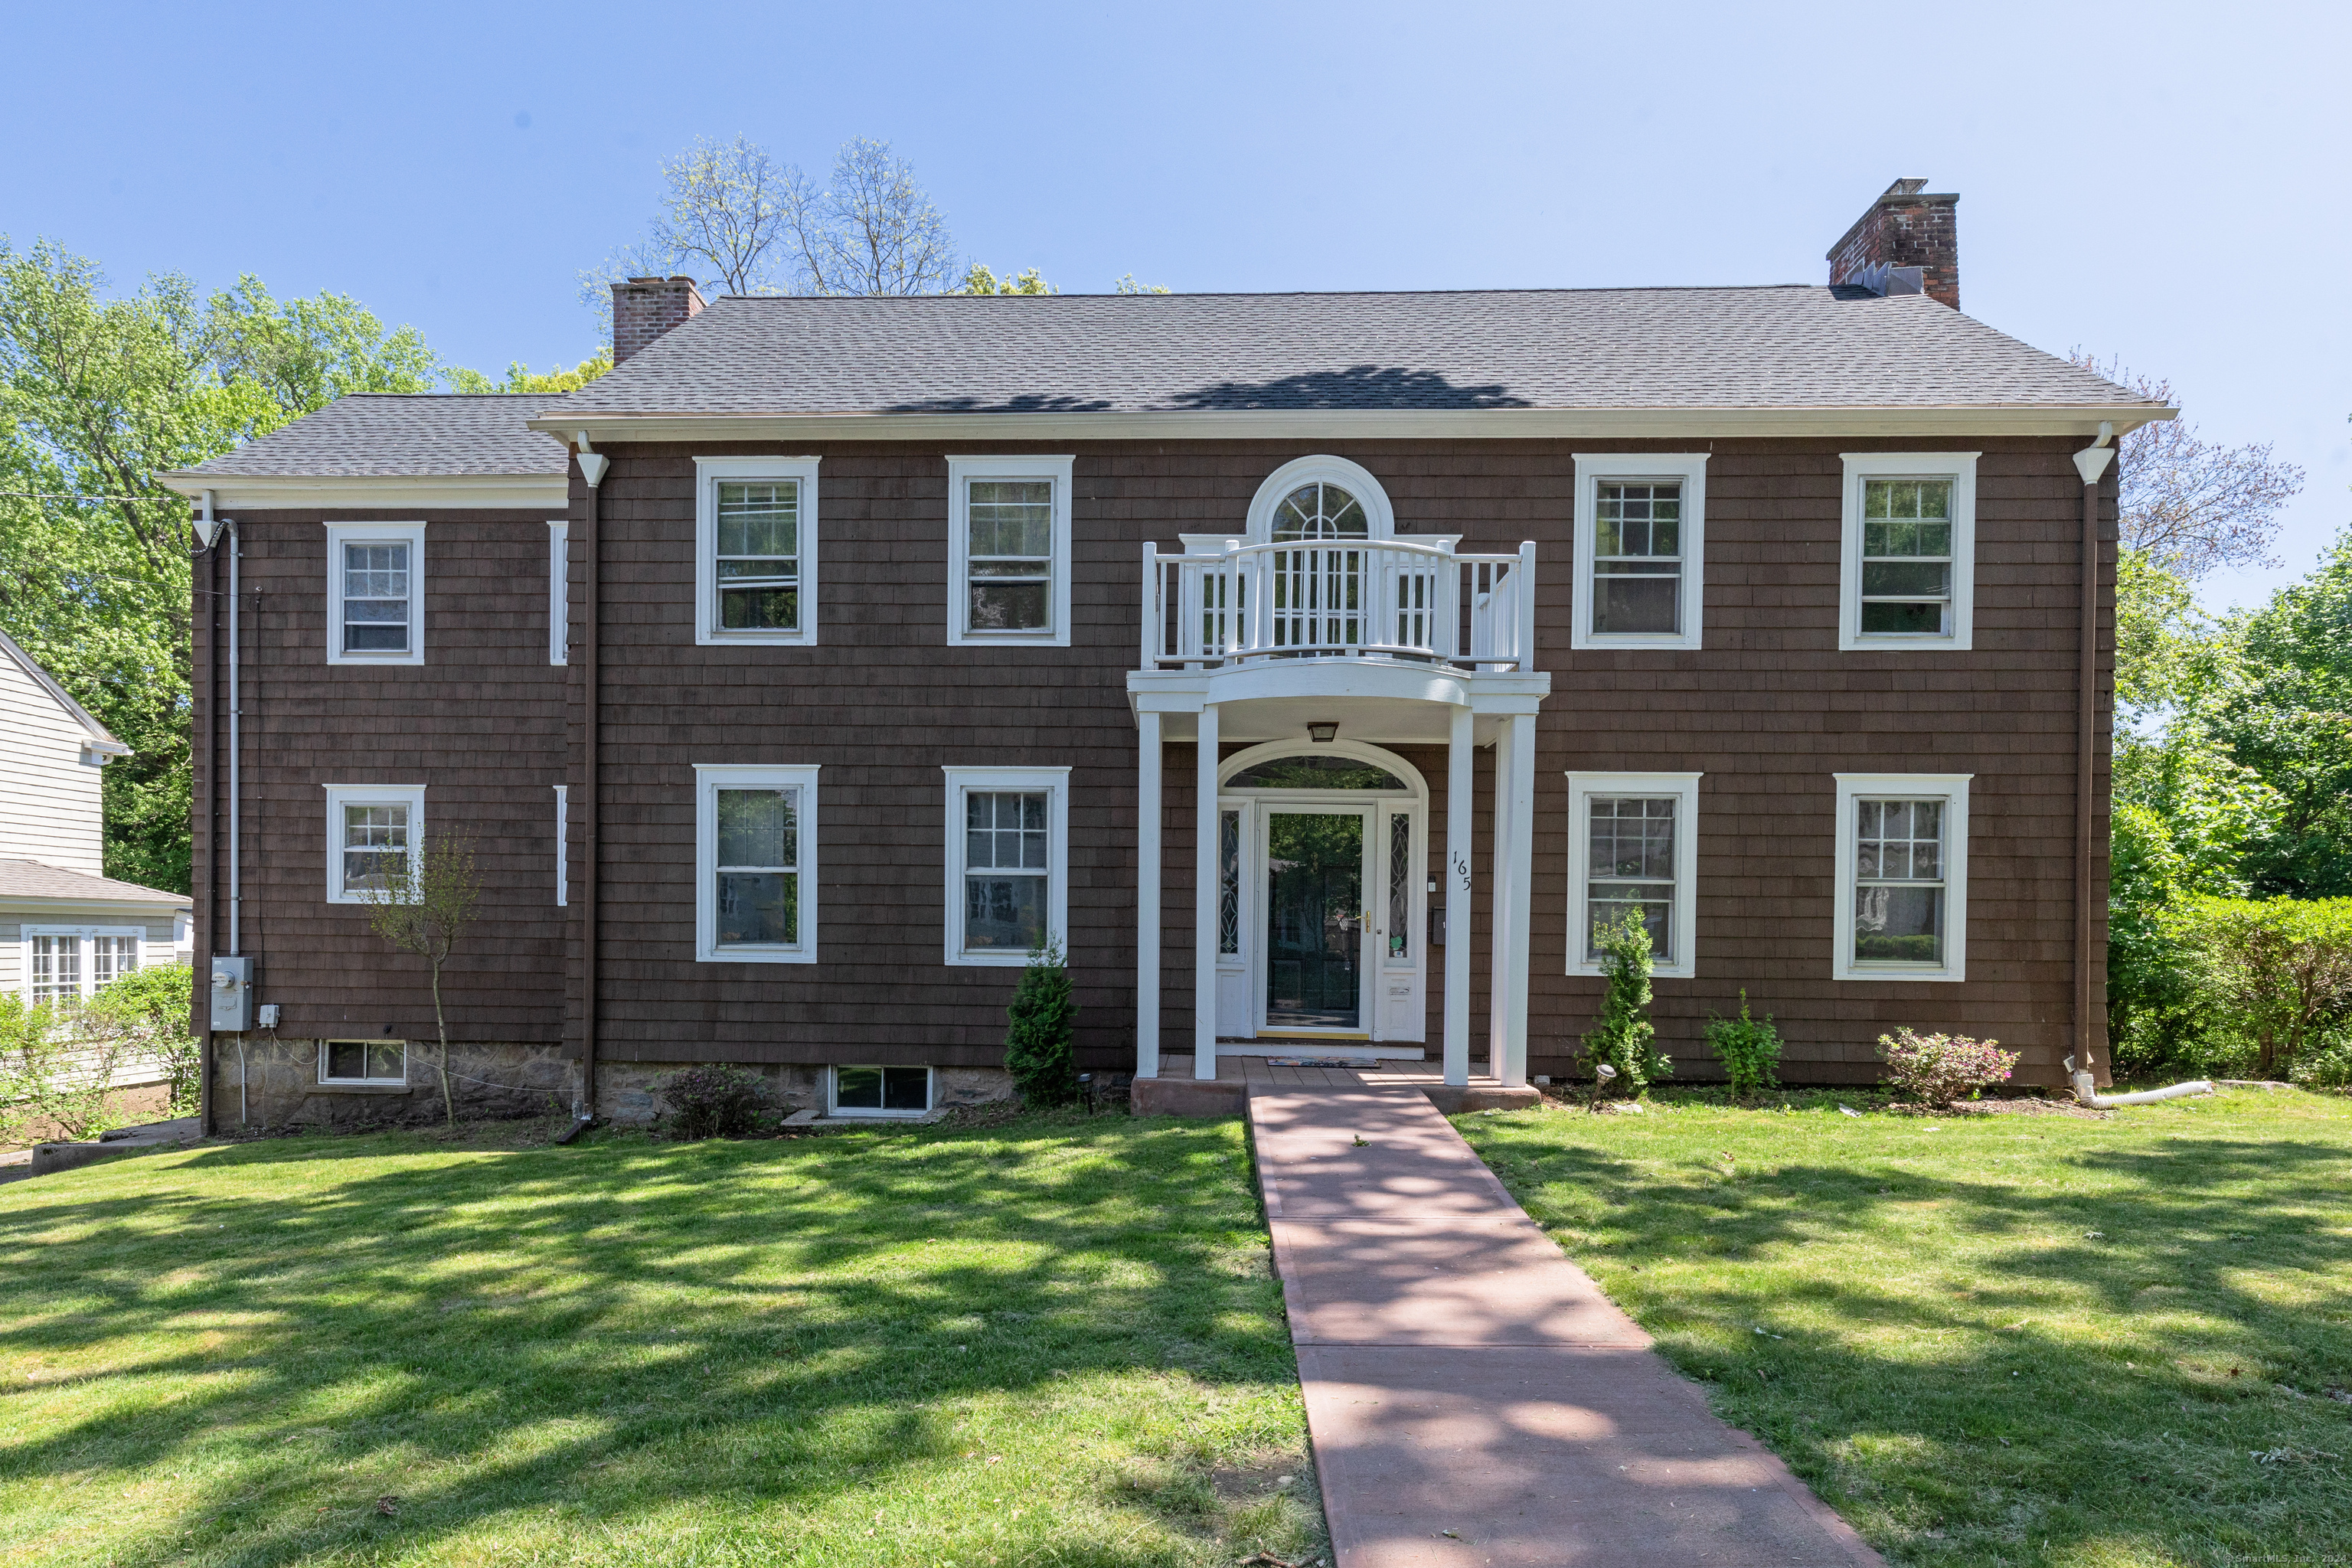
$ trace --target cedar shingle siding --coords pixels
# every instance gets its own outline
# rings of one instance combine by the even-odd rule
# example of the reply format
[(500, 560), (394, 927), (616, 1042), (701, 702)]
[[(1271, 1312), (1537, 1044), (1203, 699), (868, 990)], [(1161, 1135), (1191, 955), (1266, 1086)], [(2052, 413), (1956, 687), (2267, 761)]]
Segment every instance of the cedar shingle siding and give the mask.
[[(1571, 450), (1643, 449), (1601, 440), (955, 442), (953, 451), (1075, 451), (1073, 639), (1070, 648), (947, 647), (947, 448), (905, 445), (614, 445), (604, 486), (604, 860), (599, 1055), (609, 1059), (996, 1064), (1017, 971), (943, 964), (943, 764), (1070, 766), (1069, 933), (1086, 1066), (1132, 1069), (1137, 734), (1123, 681), (1137, 662), (1140, 544), (1241, 526), (1254, 490), (1282, 462), (1319, 451), (1360, 461), (1386, 486), (1404, 532), (1463, 532), (1465, 552), (1539, 544), (1538, 665), (1554, 681), (1538, 726), (1528, 1069), (1561, 1074), (1602, 983), (1565, 974), (1566, 771), (1701, 771), (1697, 979), (1656, 983), (1661, 1044), (1689, 1064), (1707, 1013), (1736, 1011), (1738, 991), (1780, 1020), (1792, 1079), (1870, 1080), (1875, 1036), (1906, 1023), (1993, 1036), (2026, 1054), (2021, 1080), (2056, 1083), (2070, 1018), (2080, 480), (2067, 457), (2079, 438), (1679, 440), (1653, 449), (1707, 450), (1704, 651), (1570, 651)], [(572, 528), (574, 663), (548, 665), (545, 515), (392, 508), (329, 518), (429, 517), (423, 668), (330, 668), (325, 662), (321, 513), (242, 512), (246, 589), (246, 939), (287, 1037), (431, 1033), (422, 964), (387, 952), (357, 909), (323, 902), (324, 783), (426, 784), (428, 822), (474, 837), (485, 881), (484, 919), (452, 973), (452, 1027), (461, 1039), (545, 1044), (567, 1035), (566, 911), (552, 907), (552, 785), (569, 780), (579, 836), (581, 529)], [(1834, 772), (1971, 773), (1968, 981), (1955, 984), (1831, 982)], [(1842, 450), (1979, 450), (1974, 652), (1837, 652)], [(822, 763), (819, 963), (806, 967), (694, 962), (694, 763)], [(694, 455), (820, 453), (820, 635), (816, 647), (700, 647), (694, 642)], [(1181, 1051), (1192, 1028), (1192, 748), (1171, 744), (1165, 769), (1163, 1040)], [(1492, 753), (1479, 755), (1473, 1056), (1484, 1057)], [(224, 916), (203, 821), (195, 851), (207, 935)], [(1443, 748), (1397, 748), (1430, 779), (1433, 824), (1444, 822)], [(219, 700), (211, 618), (198, 615), (199, 689)], [(1442, 1037), (1442, 964), (1431, 963), (1429, 1053)], [(218, 763), (206, 710), (199, 718), (199, 761)]]

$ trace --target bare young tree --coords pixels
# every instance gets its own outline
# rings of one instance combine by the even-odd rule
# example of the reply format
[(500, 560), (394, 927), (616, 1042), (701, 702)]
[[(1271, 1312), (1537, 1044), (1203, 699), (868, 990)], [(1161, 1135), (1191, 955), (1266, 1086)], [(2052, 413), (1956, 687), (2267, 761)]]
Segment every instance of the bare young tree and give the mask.
[[(2166, 570), (2192, 582), (2218, 569), (2277, 564), (2271, 552), (2279, 510), (2303, 488), (2304, 471), (2294, 464), (2275, 461), (2269, 442), (2227, 447), (2200, 438), (2192, 424), (2178, 419), (2145, 424), (2120, 440), (2120, 542)], [(2077, 352), (2074, 363), (2129, 388), (2140, 397), (2177, 404), (2169, 381), (2129, 373), (2116, 360), (2104, 363)]]
[(730, 144), (698, 139), (689, 150), (663, 165), (667, 195), (650, 232), (653, 252), (706, 263), (722, 291), (737, 295), (776, 291), (772, 279), (775, 250), (787, 235), (787, 200), (796, 171), (777, 166), (766, 150), (739, 135)]
[(882, 142), (859, 137), (843, 145), (835, 158), (829, 189), (816, 193), (793, 171), (800, 205), (794, 227), (805, 286), (814, 293), (897, 296), (946, 292), (960, 280), (951, 240), (945, 221), (914, 179), (912, 167)]
[(367, 907), (372, 930), (394, 948), (418, 954), (428, 963), (438, 1037), (437, 1065), (447, 1124), (455, 1128), (454, 1100), (449, 1085), (447, 1030), (442, 987), (443, 968), (474, 919), (480, 885), (470, 844), (445, 835), (430, 836), (416, 853), (409, 857), (393, 856), (373, 886), (359, 889), (360, 900)]

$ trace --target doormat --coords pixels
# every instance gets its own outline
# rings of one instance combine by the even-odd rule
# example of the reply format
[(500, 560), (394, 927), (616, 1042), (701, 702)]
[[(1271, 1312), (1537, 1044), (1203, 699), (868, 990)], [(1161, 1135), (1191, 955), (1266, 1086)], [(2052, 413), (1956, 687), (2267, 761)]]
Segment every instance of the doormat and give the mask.
[(1268, 1065), (1291, 1068), (1336, 1068), (1357, 1067), (1363, 1065), (1346, 1058), (1320, 1057), (1266, 1058)]

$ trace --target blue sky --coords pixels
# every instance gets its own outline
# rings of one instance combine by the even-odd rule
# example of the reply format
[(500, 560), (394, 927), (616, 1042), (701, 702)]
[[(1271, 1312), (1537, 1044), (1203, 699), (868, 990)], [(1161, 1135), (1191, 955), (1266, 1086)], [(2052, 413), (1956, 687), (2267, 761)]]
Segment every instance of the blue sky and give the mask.
[(2347, 310), (2352, 8), (2339, 4), (1866, 6), (1385, 5), (604, 5), (220, 6), (27, 5), (9, 17), (10, 87), (0, 99), (0, 229), (20, 245), (44, 235), (103, 262), (120, 287), (173, 268), (212, 288), (250, 269), (281, 295), (338, 289), (423, 332), (448, 360), (486, 369), (578, 360), (594, 342), (573, 276), (640, 231), (658, 193), (658, 163), (698, 135), (746, 135), (816, 171), (848, 136), (882, 137), (912, 161), (966, 254), (1001, 269), (1035, 265), (1064, 289), (1103, 289), (1125, 271), (1185, 290), (1736, 283), (1820, 280), (1824, 249), (1891, 178), (1918, 174), (1961, 195), (1962, 296), (1969, 313), (2054, 353), (2079, 346), (2170, 379), (2208, 436), (2273, 442), (2310, 476), (2281, 540), (2287, 568), (2215, 580), (2210, 603), (2242, 602), (2303, 571), (2352, 513), (2352, 310)]

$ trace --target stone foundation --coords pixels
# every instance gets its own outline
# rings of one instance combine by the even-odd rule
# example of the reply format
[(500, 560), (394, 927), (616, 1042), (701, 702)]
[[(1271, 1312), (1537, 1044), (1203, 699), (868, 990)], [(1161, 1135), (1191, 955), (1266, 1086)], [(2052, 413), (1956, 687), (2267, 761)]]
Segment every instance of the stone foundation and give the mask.
[[(667, 1111), (655, 1092), (663, 1080), (691, 1067), (709, 1064), (599, 1059), (596, 1074), (598, 1115), (618, 1126), (651, 1127)], [(772, 1105), (787, 1113), (825, 1108), (827, 1067), (822, 1065), (731, 1063), (767, 1080)], [(1014, 1098), (1013, 1080), (1003, 1069), (941, 1067), (933, 1070), (933, 1110), (1002, 1102)]]
[[(441, 1122), (445, 1116), (436, 1045), (412, 1042), (407, 1052), (405, 1086), (322, 1085), (319, 1081), (319, 1041), (247, 1037), (244, 1050), (245, 1080), (240, 1090), (237, 1037), (217, 1037), (215, 1043), (211, 1106), (214, 1130), (231, 1133), (242, 1126), (271, 1130), (294, 1125), (351, 1131), (380, 1126), (411, 1126)], [(498, 1119), (569, 1111), (578, 1093), (578, 1069), (557, 1045), (452, 1044), (449, 1052), (450, 1091), (459, 1119)]]

